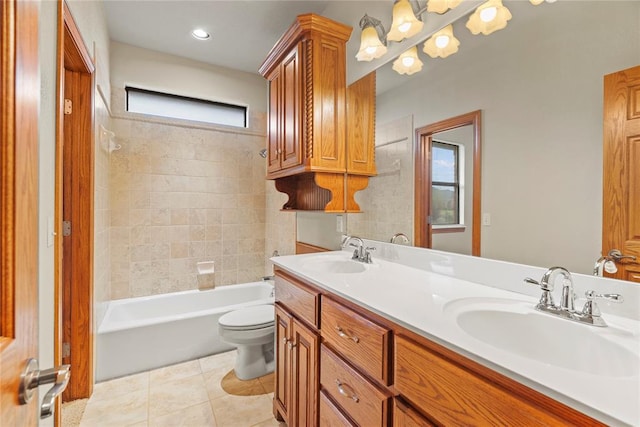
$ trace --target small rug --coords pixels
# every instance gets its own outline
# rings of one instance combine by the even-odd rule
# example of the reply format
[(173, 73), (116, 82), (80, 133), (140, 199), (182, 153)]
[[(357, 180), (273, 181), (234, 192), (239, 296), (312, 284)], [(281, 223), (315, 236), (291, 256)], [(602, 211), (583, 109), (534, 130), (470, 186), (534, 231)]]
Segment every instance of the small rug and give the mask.
[(267, 394), (273, 392), (274, 388), (274, 375), (273, 373), (254, 379), (245, 381), (238, 379), (233, 370), (229, 371), (221, 381), (221, 387), (228, 394), (240, 396), (249, 396)]
[(62, 406), (62, 427), (77, 427), (79, 426), (88, 401), (89, 400), (85, 398), (63, 403)]

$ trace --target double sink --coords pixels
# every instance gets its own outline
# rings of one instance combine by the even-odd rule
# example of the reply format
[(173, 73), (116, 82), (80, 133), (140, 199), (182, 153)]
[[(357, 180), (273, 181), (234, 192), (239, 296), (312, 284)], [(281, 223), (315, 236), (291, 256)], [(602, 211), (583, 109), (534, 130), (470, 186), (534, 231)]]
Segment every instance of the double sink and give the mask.
[[(452, 328), (485, 346), (546, 365), (595, 376), (612, 378), (637, 377), (640, 373), (640, 361), (637, 330), (614, 324), (605, 328), (590, 326), (555, 317), (535, 310), (536, 299), (528, 296), (505, 291), (508, 295), (513, 293), (513, 298), (501, 298), (481, 296), (450, 298), (441, 305), (443, 318)], [(333, 253), (306, 256), (300, 268), (312, 276), (318, 275), (354, 285), (366, 283), (365, 277), (379, 274), (382, 265), (394, 265), (394, 263), (377, 260), (370, 264), (352, 260), (347, 252)]]

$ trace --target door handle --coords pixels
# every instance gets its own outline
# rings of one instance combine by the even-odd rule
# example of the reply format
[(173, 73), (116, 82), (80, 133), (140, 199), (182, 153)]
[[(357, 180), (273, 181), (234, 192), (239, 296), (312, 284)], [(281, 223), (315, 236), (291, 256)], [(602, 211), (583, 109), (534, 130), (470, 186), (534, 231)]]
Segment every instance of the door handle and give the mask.
[(636, 261), (636, 256), (630, 255), (623, 255), (620, 250), (616, 249), (611, 249), (613, 250), (609, 251), (608, 256), (614, 260), (616, 262), (618, 262), (624, 259), (628, 259), (632, 261)]
[(19, 392), (19, 398), (20, 404), (26, 404), (30, 402), (33, 397), (34, 391), (38, 386), (46, 384), (53, 384), (53, 386), (44, 396), (40, 412), (40, 419), (45, 418), (52, 415), (54, 402), (56, 398), (66, 389), (70, 378), (70, 365), (63, 365), (45, 370), (39, 370), (38, 363), (36, 359), (31, 358), (26, 361), (25, 367), (20, 377)]

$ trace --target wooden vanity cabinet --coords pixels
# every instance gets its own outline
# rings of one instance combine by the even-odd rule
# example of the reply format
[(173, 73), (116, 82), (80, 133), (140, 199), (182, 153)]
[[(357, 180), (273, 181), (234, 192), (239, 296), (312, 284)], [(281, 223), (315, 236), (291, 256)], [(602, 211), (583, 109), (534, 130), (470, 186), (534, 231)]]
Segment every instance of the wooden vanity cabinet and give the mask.
[(388, 426), (409, 427), (443, 425), (463, 425), (474, 426), (497, 425), (546, 426), (555, 425), (600, 426), (604, 424), (537, 391), (457, 353), (333, 293), (316, 287), (277, 267), (276, 274), (276, 375), (274, 399), (274, 414), (291, 426)]
[(317, 328), (316, 306), (319, 298), (318, 294), (294, 279), (276, 273), (275, 287), (276, 293), (275, 319), (276, 329), (276, 356), (274, 403), (274, 416), (291, 426), (318, 426), (319, 367), (318, 362), (320, 337)]

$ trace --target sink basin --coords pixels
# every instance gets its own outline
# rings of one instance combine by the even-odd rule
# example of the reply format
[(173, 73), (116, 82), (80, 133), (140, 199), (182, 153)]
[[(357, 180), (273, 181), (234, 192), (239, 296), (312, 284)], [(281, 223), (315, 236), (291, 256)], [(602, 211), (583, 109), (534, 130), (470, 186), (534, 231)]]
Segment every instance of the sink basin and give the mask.
[(363, 263), (343, 257), (333, 256), (316, 256), (318, 257), (313, 257), (303, 263), (302, 268), (307, 269), (312, 272), (329, 273), (343, 274), (360, 273), (366, 271), (366, 265)]
[(444, 308), (453, 315), (459, 328), (471, 337), (493, 347), (549, 365), (599, 376), (624, 377), (638, 375), (640, 358), (631, 351), (611, 340), (626, 333), (612, 328), (598, 328), (558, 318), (536, 311), (530, 302), (498, 299), (467, 299)]

